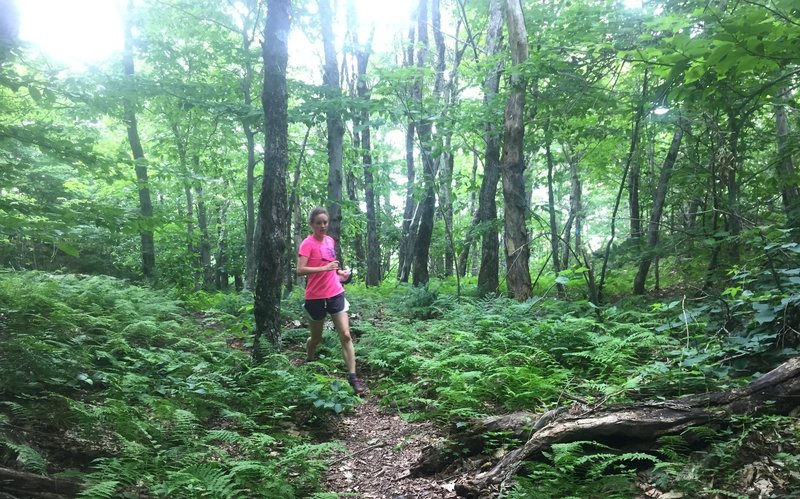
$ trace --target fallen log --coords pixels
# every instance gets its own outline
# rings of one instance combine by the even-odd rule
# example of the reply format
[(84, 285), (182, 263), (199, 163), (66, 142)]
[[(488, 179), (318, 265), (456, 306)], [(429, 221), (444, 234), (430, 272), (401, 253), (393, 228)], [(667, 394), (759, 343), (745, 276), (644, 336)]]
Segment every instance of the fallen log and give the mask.
[(31, 498), (54, 499), (72, 498), (76, 496), (82, 491), (83, 487), (81, 483), (75, 480), (54, 477), (26, 472), (3, 467), (0, 467), (0, 490), (11, 496)]
[(447, 439), (434, 442), (423, 448), (419, 460), (410, 468), (411, 476), (429, 476), (443, 471), (449, 466), (459, 460), (485, 453), (488, 439), (487, 435), (501, 435), (502, 443), (507, 446), (519, 445), (527, 440), (535, 430), (544, 425), (539, 423), (546, 419), (545, 415), (524, 411), (506, 414), (495, 415), (472, 419), (465, 425), (451, 428)]
[(554, 444), (586, 440), (611, 443), (653, 441), (662, 436), (677, 434), (690, 427), (726, 420), (733, 415), (786, 414), (800, 405), (800, 357), (796, 357), (782, 364), (744, 387), (726, 393), (718, 392), (688, 396), (669, 401), (647, 402), (625, 406), (617, 406), (570, 415), (566, 412), (534, 433), (524, 445), (504, 455), (493, 468), (470, 479), (456, 484), (456, 492), (462, 497), (471, 498), (490, 497), (496, 495), (513, 477), (524, 460), (539, 457)]

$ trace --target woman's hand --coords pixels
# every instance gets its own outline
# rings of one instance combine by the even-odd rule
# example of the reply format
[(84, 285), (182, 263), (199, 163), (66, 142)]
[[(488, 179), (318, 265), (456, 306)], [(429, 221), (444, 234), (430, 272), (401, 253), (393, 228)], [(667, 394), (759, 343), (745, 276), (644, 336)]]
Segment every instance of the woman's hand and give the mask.
[(352, 275), (352, 273), (351, 269), (347, 268), (341, 270), (337, 270), (337, 274), (341, 283), (345, 284), (349, 283)]
[(338, 270), (339, 268), (339, 262), (337, 261), (334, 261), (330, 262), (322, 268), (326, 271), (334, 270)]

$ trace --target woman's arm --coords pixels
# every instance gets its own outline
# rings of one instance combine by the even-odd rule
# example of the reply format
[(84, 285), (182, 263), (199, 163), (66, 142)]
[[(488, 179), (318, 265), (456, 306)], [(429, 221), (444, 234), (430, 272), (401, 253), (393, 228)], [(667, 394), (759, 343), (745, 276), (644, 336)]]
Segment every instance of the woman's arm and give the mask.
[(339, 268), (339, 262), (337, 261), (328, 262), (326, 265), (319, 267), (308, 267), (308, 257), (300, 255), (302, 256), (298, 256), (296, 269), (296, 273), (298, 276), (302, 276), (314, 273), (324, 272), (332, 270), (335, 270)]

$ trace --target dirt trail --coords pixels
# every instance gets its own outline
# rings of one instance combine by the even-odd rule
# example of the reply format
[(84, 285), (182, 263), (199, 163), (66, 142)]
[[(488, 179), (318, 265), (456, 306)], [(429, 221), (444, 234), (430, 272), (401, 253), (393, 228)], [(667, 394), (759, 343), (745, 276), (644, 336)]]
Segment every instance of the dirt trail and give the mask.
[(429, 423), (408, 423), (397, 415), (381, 409), (375, 396), (370, 396), (355, 408), (354, 412), (345, 416), (332, 428), (333, 434), (331, 440), (339, 441), (347, 450), (329, 458), (331, 463), (323, 482), (323, 487), (333, 493), (352, 494), (364, 498), (415, 499), (440, 498), (455, 498), (454, 485), (456, 477), (439, 481), (431, 478), (410, 476), (410, 468), (417, 460), (423, 447), (438, 437), (435, 428)]

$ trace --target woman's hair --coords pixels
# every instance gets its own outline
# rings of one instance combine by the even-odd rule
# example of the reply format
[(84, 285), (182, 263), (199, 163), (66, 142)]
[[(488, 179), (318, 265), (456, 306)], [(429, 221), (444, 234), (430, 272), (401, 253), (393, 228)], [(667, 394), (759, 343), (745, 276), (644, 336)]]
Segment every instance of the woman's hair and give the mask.
[(317, 216), (318, 216), (322, 214), (328, 215), (328, 212), (325, 208), (318, 206), (312, 209), (309, 215), (309, 224), (313, 224)]

